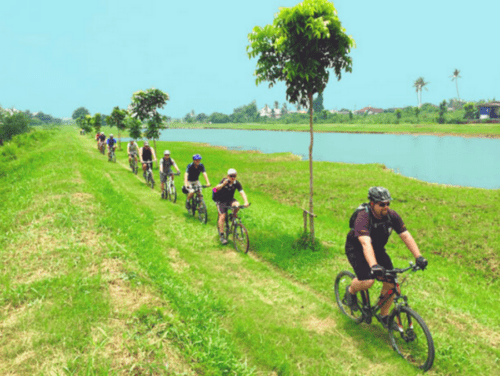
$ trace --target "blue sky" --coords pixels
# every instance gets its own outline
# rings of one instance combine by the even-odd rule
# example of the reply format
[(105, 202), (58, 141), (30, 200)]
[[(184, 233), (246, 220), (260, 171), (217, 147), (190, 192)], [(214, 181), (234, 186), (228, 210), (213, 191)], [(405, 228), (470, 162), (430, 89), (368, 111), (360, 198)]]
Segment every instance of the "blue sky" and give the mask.
[[(277, 0), (228, 1), (114, 0), (75, 2), (55, 0), (16, 0), (3, 3), (0, 15), (0, 102), (1, 107), (44, 112), (57, 117), (69, 117), (77, 107), (84, 106), (92, 113), (109, 114), (114, 106), (127, 107), (133, 92), (154, 86), (168, 93), (171, 99), (161, 112), (174, 117), (182, 117), (192, 110), (209, 114), (216, 111), (230, 114), (235, 108), (255, 100), (259, 108), (277, 101), (281, 104), (286, 100), (284, 83), (269, 89), (267, 84), (255, 85), (256, 60), (251, 60), (246, 56), (247, 36), (254, 26), (270, 24), (280, 7), (295, 6), (299, 1)], [(332, 74), (324, 95), (324, 104), (327, 109), (359, 109), (368, 105), (384, 108), (417, 105), (417, 98), (412, 84), (420, 75), (429, 82), (428, 91), (423, 91), (423, 102), (437, 103), (456, 96), (455, 84), (449, 77), (457, 67), (461, 72), (459, 87), (461, 98), (468, 100), (500, 98), (500, 70), (497, 26), (500, 13), (500, 2), (496, 0), (479, 0), (472, 2), (444, 0), (397, 1), (343, 0), (334, 2), (343, 26), (358, 46), (352, 51), (353, 71), (337, 81)]]

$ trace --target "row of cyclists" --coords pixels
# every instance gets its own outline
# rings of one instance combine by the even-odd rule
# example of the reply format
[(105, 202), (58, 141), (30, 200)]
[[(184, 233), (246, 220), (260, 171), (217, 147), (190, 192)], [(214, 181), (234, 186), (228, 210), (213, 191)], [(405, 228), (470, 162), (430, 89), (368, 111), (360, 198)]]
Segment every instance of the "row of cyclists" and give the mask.
[[(349, 223), (350, 229), (347, 235), (345, 246), (345, 253), (349, 262), (354, 270), (356, 277), (346, 289), (344, 299), (349, 307), (355, 311), (360, 309), (357, 299), (357, 292), (369, 290), (377, 279), (383, 283), (381, 295), (385, 294), (388, 290), (395, 288), (394, 281), (385, 277), (385, 271), (393, 268), (392, 261), (385, 248), (391, 234), (395, 231), (415, 258), (417, 266), (424, 270), (429, 262), (422, 255), (417, 244), (404, 223), (400, 215), (396, 211), (389, 208), (392, 198), (388, 190), (383, 187), (370, 187), (368, 191), (368, 203), (361, 204), (351, 216)], [(218, 226), (221, 244), (227, 244), (224, 234), (223, 225), (229, 206), (234, 207), (233, 211), (236, 216), (239, 204), (233, 195), (237, 189), (244, 201), (244, 205), (248, 208), (248, 200), (241, 184), (237, 179), (237, 171), (232, 168), (227, 171), (227, 175), (213, 188), (217, 198), (216, 203), (219, 217)], [(200, 154), (194, 154), (192, 163), (187, 166), (184, 176), (184, 186), (188, 192), (186, 199), (186, 208), (189, 208), (189, 201), (195, 193), (195, 187), (201, 188), (198, 175), (202, 174), (208, 186), (211, 186), (205, 167), (201, 162), (202, 158)], [(145, 141), (140, 149), (135, 141), (131, 140), (127, 145), (127, 152), (129, 156), (129, 162), (139, 156), (144, 173), (147, 169), (149, 164), (156, 160), (155, 150)], [(172, 167), (181, 173), (175, 161), (171, 158), (170, 151), (166, 150), (160, 163), (160, 177), (162, 184), (162, 191), (168, 175), (173, 176)], [(394, 299), (389, 299), (381, 308), (382, 321), (387, 327), (389, 311)], [(108, 143), (108, 148), (117, 146), (111, 134)], [(105, 138), (102, 133), (100, 139), (103, 143)]]
[[(218, 225), (220, 241), (224, 245), (228, 243), (226, 236), (224, 234), (224, 226), (225, 218), (231, 206), (234, 216), (237, 216), (239, 202), (233, 197), (237, 189), (244, 201), (245, 208), (249, 206), (248, 198), (243, 190), (242, 184), (237, 179), (237, 171), (231, 167), (227, 172), (227, 175), (215, 186), (213, 190), (218, 213)], [(202, 186), (199, 180), (199, 176), (203, 175), (207, 187), (211, 186), (205, 166), (201, 162), (202, 158), (200, 154), (195, 154), (192, 158), (192, 162), (188, 164), (184, 174), (184, 187), (183, 191), (187, 192), (186, 199), (186, 207), (189, 211), (190, 207), (189, 202), (197, 190), (201, 191)], [(141, 162), (144, 176), (151, 166), (153, 162), (157, 161), (156, 154), (153, 148), (145, 140), (143, 147), (139, 147), (135, 140), (130, 140), (127, 144), (127, 153), (129, 157), (129, 163), (131, 163), (133, 158)], [(162, 192), (169, 176), (174, 179), (173, 167), (179, 173), (181, 172), (169, 150), (165, 150), (159, 164), (161, 187)]]

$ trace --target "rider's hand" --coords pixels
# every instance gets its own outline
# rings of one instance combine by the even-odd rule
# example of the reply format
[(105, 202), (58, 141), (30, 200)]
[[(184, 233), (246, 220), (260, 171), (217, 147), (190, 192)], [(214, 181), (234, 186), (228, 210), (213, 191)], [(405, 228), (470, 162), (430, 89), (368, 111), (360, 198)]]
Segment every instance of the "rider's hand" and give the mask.
[(428, 263), (427, 259), (421, 256), (420, 255), (417, 259), (416, 257), (416, 264), (421, 270), (425, 270), (426, 266), (427, 268)]
[(385, 275), (385, 269), (383, 266), (376, 264), (371, 267), (371, 272), (374, 277), (384, 277)]
[(212, 185), (209, 183), (208, 182), (207, 187), (210, 187)]

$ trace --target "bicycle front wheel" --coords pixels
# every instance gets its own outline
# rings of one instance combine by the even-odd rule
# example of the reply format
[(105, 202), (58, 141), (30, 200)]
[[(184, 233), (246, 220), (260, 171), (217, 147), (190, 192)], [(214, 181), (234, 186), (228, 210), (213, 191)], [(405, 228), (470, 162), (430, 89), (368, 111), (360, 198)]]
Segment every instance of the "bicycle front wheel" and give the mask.
[(346, 316), (357, 323), (361, 323), (363, 320), (363, 315), (358, 305), (355, 310), (354, 310), (348, 306), (345, 297), (346, 287), (351, 285), (352, 281), (355, 277), (354, 274), (348, 271), (343, 271), (338, 274), (336, 278), (334, 287), (335, 295), (336, 300), (341, 312)]
[(200, 222), (206, 224), (207, 222), (208, 217), (206, 205), (203, 200), (201, 200), (198, 205), (198, 209), (197, 207), (198, 213), (198, 218)]
[(169, 200), (174, 203), (175, 203), (177, 198), (177, 194), (175, 186), (173, 184), (170, 186), (169, 193)]
[(394, 310), (391, 314), (389, 321), (389, 335), (392, 347), (401, 356), (411, 364), (425, 371), (429, 370), (433, 363), (435, 355), (434, 343), (430, 331), (421, 317), (414, 311), (411, 308), (403, 306)]
[(233, 233), (233, 240), (234, 246), (237, 251), (247, 253), (249, 249), (249, 241), (248, 232), (244, 225), (237, 223), (234, 228)]

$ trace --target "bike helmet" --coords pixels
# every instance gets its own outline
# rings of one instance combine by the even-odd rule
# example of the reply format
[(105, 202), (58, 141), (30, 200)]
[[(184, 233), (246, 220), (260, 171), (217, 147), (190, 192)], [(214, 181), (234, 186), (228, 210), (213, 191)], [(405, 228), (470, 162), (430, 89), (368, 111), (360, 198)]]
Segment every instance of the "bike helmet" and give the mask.
[(170, 151), (169, 150), (165, 150), (164, 153), (164, 155), (170, 155)]
[(114, 137), (113, 136), (113, 134), (110, 134), (110, 138)]
[(236, 175), (237, 173), (237, 171), (235, 169), (231, 168), (227, 171), (228, 176), (229, 175)]
[(368, 192), (368, 199), (373, 202), (387, 201), (392, 200), (392, 198), (389, 192), (386, 188), (382, 187), (370, 187), (369, 191)]
[(197, 154), (193, 155), (193, 160), (201, 160), (202, 158), (200, 154)]
[(148, 141), (144, 141), (144, 146), (149, 146), (149, 142)]

